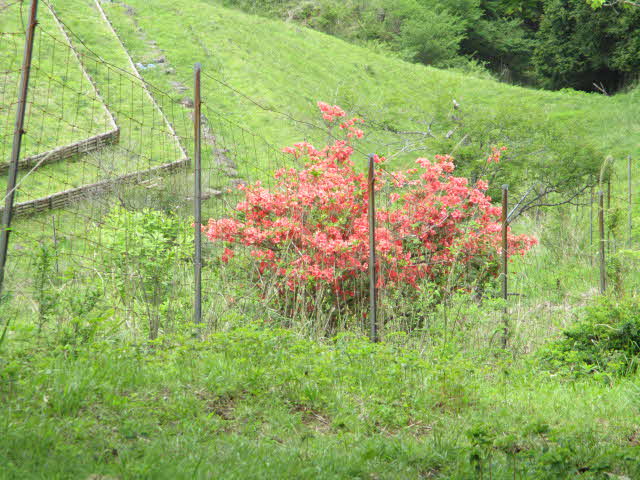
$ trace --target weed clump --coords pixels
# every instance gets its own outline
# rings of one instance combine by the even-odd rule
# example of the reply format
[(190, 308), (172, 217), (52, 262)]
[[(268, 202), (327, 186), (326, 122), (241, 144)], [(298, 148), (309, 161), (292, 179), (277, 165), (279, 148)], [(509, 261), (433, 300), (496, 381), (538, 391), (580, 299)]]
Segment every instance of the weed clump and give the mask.
[(640, 353), (640, 303), (636, 300), (627, 300), (619, 302), (605, 298), (586, 308), (582, 319), (576, 324), (563, 332), (563, 338), (548, 345), (538, 353), (544, 365), (552, 371), (576, 377), (587, 375), (594, 375), (604, 377), (630, 375), (637, 370)]

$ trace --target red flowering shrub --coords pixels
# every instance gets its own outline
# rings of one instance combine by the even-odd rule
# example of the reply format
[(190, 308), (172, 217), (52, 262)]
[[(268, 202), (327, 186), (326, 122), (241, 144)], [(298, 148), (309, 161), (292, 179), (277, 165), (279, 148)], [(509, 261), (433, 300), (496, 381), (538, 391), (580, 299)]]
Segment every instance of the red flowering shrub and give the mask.
[[(234, 256), (234, 245), (247, 245), (263, 285), (272, 284), (282, 293), (288, 290), (316, 295), (317, 289), (323, 289), (330, 304), (341, 304), (343, 310), (354, 310), (353, 297), (366, 286), (369, 255), (367, 178), (354, 167), (351, 138), (362, 138), (362, 130), (356, 127), (362, 120), (354, 118), (339, 124), (347, 137), (319, 150), (305, 141), (283, 150), (304, 162), (304, 167), (278, 170), (275, 174), (275, 186), (268, 189), (259, 183), (241, 187), (245, 198), (238, 204), (236, 217), (209, 221), (203, 230), (211, 241), (225, 243), (222, 261), (229, 262)], [(452, 176), (454, 164), (451, 156), (436, 156), (434, 160), (419, 157), (416, 168), (395, 172), (378, 171), (375, 184), (380, 204), (377, 209), (376, 248), (378, 256), (378, 286), (390, 288), (410, 287), (415, 291), (423, 280), (444, 284), (454, 266), (463, 266), (468, 274), (456, 275), (454, 288), (467, 288), (476, 278), (470, 278), (472, 264), (494, 264), (500, 251), (500, 207), (494, 206), (486, 193), (489, 184), (482, 180), (471, 186), (466, 178)], [(510, 255), (523, 254), (537, 241), (529, 236), (508, 234)], [(319, 102), (318, 106), (328, 124), (346, 115), (342, 109)], [(498, 162), (503, 149), (494, 148), (487, 162)]]

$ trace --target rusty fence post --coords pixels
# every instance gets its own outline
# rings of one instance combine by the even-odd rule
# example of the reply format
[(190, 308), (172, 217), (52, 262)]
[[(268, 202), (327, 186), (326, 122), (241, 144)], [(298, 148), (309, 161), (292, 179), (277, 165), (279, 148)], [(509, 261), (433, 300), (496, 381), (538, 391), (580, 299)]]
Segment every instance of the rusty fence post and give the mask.
[(377, 281), (376, 274), (376, 256), (375, 247), (376, 243), (375, 236), (376, 221), (375, 204), (375, 168), (374, 155), (369, 155), (368, 183), (368, 212), (369, 234), (369, 292), (370, 306), (369, 310), (370, 322), (370, 339), (373, 343), (378, 341), (377, 308), (377, 296), (376, 285)]
[(202, 321), (202, 287), (201, 283), (202, 275), (202, 265), (201, 222), (202, 224), (201, 211), (202, 196), (201, 187), (201, 66), (198, 62), (194, 67), (194, 167), (194, 267), (194, 324), (199, 325)]
[[(607, 183), (606, 206), (606, 213), (605, 217), (611, 213), (611, 177), (609, 176)], [(607, 238), (606, 247), (606, 251), (607, 255), (611, 255), (612, 251), (613, 243), (611, 238), (612, 234), (611, 229), (606, 229), (606, 240)]]
[(604, 294), (606, 291), (606, 269), (605, 246), (605, 236), (604, 213), (604, 193), (600, 191), (598, 192), (599, 210), (598, 214), (599, 228), (599, 249), (600, 279), (599, 284), (600, 294)]
[(589, 241), (590, 241), (589, 246), (589, 251), (590, 263), (592, 267), (593, 265), (594, 256), (593, 251), (593, 234), (594, 230), (593, 225), (593, 215), (594, 193), (594, 189), (595, 188), (591, 187), (590, 198), (590, 209), (589, 218), (590, 222)]
[(508, 209), (508, 185), (502, 185), (502, 212), (501, 216), (502, 232), (502, 296), (505, 302), (503, 314), (503, 322), (504, 326), (502, 342), (503, 348), (507, 348), (509, 333), (509, 327), (508, 308), (507, 304), (508, 298), (508, 217), (507, 213)]
[(628, 231), (627, 248), (631, 249), (632, 245), (632, 162), (631, 157), (629, 154), (627, 158), (628, 189)]
[(37, 16), (38, 0), (31, 0), (28, 29), (27, 27), (19, 89), (19, 95), (16, 115), (12, 149), (7, 184), (4, 209), (2, 217), (2, 225), (0, 233), (0, 293), (2, 292), (7, 258), (9, 238), (13, 209), (21, 146), (24, 133), (24, 121), (28, 92), (28, 88), (31, 69), (35, 30), (37, 25)]

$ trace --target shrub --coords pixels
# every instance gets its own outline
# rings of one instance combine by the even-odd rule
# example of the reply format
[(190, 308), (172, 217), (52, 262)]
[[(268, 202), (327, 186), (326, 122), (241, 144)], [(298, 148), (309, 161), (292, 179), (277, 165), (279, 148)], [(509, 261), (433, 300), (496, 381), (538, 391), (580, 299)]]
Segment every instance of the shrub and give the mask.
[(445, 13), (439, 13), (427, 10), (420, 15), (408, 19), (403, 23), (398, 41), (400, 49), (408, 60), (423, 63), (429, 65), (446, 65), (458, 57), (458, 49), (463, 36), (463, 28), (457, 19)]
[(45, 242), (40, 242), (37, 247), (34, 257), (35, 270), (33, 279), (34, 283), (34, 302), (37, 308), (38, 328), (40, 332), (53, 315), (56, 305), (57, 296), (54, 287), (57, 279), (54, 270), (54, 263), (57, 253), (56, 248)]
[(550, 370), (575, 376), (581, 376), (586, 374), (607, 375), (626, 375), (635, 372), (640, 351), (640, 304), (636, 299), (617, 302), (611, 299), (605, 298), (586, 308), (584, 318), (570, 328), (563, 331), (563, 338), (550, 344), (541, 350), (538, 355)]
[(175, 273), (173, 269), (178, 261), (189, 258), (189, 248), (190, 230), (188, 225), (176, 215), (150, 209), (131, 211), (121, 207), (114, 207), (106, 217), (101, 227), (102, 243), (107, 264), (111, 267), (116, 290), (125, 308), (133, 317), (140, 316), (147, 317), (149, 326), (149, 336), (151, 340), (157, 336), (162, 318), (166, 316), (169, 310), (171, 298), (170, 291), (173, 286)]
[[(259, 182), (241, 188), (245, 198), (236, 206), (236, 216), (209, 221), (203, 229), (210, 241), (224, 243), (223, 262), (231, 261), (240, 245), (248, 246), (263, 293), (279, 299), (279, 308), (292, 314), (302, 305), (307, 310), (354, 314), (361, 318), (367, 299), (357, 293), (366, 290), (369, 248), (367, 180), (351, 159), (354, 150), (350, 142), (363, 136), (358, 117), (339, 124), (346, 137), (319, 150), (305, 141), (283, 149), (305, 165), (300, 168), (281, 169), (275, 173), (275, 185), (268, 190)], [(447, 290), (466, 289), (486, 281), (497, 272), (496, 258), (499, 253), (501, 208), (493, 206), (486, 192), (488, 185), (483, 179), (471, 186), (466, 178), (453, 176), (453, 157), (437, 155), (434, 161), (419, 157), (416, 168), (394, 172), (378, 169), (376, 176), (376, 191), (384, 190), (384, 200), (389, 199), (389, 205), (376, 211), (376, 240), (378, 287), (405, 289), (409, 297), (420, 289), (421, 282), (431, 282)], [(536, 242), (530, 236), (509, 234), (510, 254), (523, 254)], [(345, 116), (343, 109), (319, 102), (320, 111), (328, 125)], [(502, 149), (495, 148), (487, 163), (499, 162)], [(294, 300), (287, 302), (286, 292), (292, 292)], [(376, 162), (383, 163), (385, 158), (375, 157)]]

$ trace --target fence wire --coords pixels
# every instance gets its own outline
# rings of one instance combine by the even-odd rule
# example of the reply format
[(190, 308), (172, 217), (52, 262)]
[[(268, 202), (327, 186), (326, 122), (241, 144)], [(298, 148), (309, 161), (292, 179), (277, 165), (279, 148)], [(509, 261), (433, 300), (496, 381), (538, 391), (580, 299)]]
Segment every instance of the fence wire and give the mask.
[[(132, 62), (117, 65), (99, 56), (45, 2), (35, 40), (31, 79), (5, 285), (20, 314), (36, 319), (39, 326), (91, 331), (91, 320), (110, 318), (126, 333), (152, 339), (188, 324), (193, 320), (193, 205), (200, 201), (205, 228), (209, 219), (244, 218), (238, 207), (245, 199), (246, 187), (259, 184), (271, 194), (287, 194), (276, 174), (284, 169), (305, 169), (304, 163), (227, 116), (204, 98), (202, 106), (202, 198), (195, 198), (193, 179), (194, 120), (193, 103), (182, 95), (165, 91), (142, 79)], [(235, 262), (228, 262), (227, 243), (209, 241), (205, 234), (201, 244), (204, 255), (202, 275), (203, 323), (216, 330), (249, 318), (300, 325), (307, 331), (330, 335), (347, 329), (368, 332), (370, 294), (365, 262), (343, 286), (339, 296), (313, 284), (286, 283), (294, 269), (285, 266), (278, 280), (263, 274), (254, 243), (234, 243)], [(398, 201), (411, 187), (383, 165), (377, 166), (377, 300), (380, 332), (421, 331), (430, 334), (435, 315), (462, 324), (466, 321), (456, 311), (455, 292), (473, 293), (480, 300), (499, 296), (494, 292), (481, 291), (471, 282), (458, 290), (459, 282), (452, 280), (474, 268), (474, 278), (497, 275), (495, 258), (480, 259), (472, 266), (455, 258), (443, 268), (443, 259), (426, 255), (417, 269), (444, 272), (446, 289), (435, 292), (435, 274), (425, 275), (419, 285), (409, 284), (403, 289), (389, 288), (397, 271), (396, 251), (384, 235), (397, 228)], [(0, 18), (0, 172), (6, 172), (10, 153), (25, 31), (21, 2), (4, 5)], [(265, 106), (205, 71), (206, 89), (221, 89), (271, 113), (274, 122), (294, 123), (316, 147), (339, 139), (322, 124), (316, 124)], [(521, 319), (540, 306), (525, 305), (527, 289), (560, 290), (562, 284), (538, 286), (536, 274), (550, 258), (533, 255), (518, 261), (510, 278), (514, 294), (513, 309)], [(585, 262), (594, 263), (594, 277), (583, 281), (596, 286), (597, 237), (576, 231), (597, 218), (587, 193), (574, 224), (575, 234), (564, 236), (565, 244), (552, 246), (559, 252), (571, 250)], [(306, 222), (304, 207), (287, 209), (282, 222)], [(609, 227), (613, 255), (625, 236), (619, 225)], [(303, 256), (294, 240), (285, 243), (292, 266)], [(367, 153), (355, 144), (353, 157), (364, 176)], [(629, 201), (624, 192), (612, 192), (610, 212)], [(411, 237), (393, 240), (407, 251)], [(472, 221), (460, 227), (463, 233), (475, 228)], [(366, 207), (366, 190), (357, 191)], [(6, 179), (2, 177), (0, 191), (6, 190)], [(339, 265), (323, 265), (335, 271)]]

